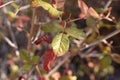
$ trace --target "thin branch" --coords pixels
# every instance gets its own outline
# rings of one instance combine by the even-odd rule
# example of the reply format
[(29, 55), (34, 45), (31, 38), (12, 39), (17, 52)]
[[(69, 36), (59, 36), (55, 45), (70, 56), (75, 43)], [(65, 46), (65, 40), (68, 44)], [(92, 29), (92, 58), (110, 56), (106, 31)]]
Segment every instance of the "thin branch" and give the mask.
[(77, 18), (72, 20), (71, 20), (66, 23), (69, 23), (80, 20), (81, 19), (83, 18)]
[(104, 7), (104, 9), (107, 9), (109, 7), (113, 0), (108, 0), (108, 1)]
[(16, 16), (20, 10), (21, 11), (29, 8), (30, 6), (31, 5), (26, 5), (24, 6), (23, 6), (17, 9), (15, 13)]
[(17, 48), (15, 44), (8, 38), (0, 32), (0, 34), (7, 43), (12, 47), (16, 49)]
[(35, 16), (36, 9), (33, 8), (32, 15), (32, 19), (31, 26), (30, 33), (28, 41), (28, 45), (27, 50), (29, 54), (30, 52), (32, 42), (31, 38), (32, 40), (33, 28), (34, 28)]
[(115, 30), (115, 31), (109, 34), (102, 38), (101, 38), (94, 42), (86, 46), (87, 47), (80, 48), (80, 51), (84, 50), (99, 43), (112, 37), (118, 34), (119, 32), (120, 34), (120, 30)]
[(2, 8), (16, 1), (10, 1), (0, 6), (0, 8)]

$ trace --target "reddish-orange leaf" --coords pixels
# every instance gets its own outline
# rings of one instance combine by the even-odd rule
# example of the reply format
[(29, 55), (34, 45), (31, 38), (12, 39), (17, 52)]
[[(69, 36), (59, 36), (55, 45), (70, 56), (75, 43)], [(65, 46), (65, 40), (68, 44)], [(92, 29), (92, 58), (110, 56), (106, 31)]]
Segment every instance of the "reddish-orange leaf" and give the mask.
[(50, 49), (46, 50), (46, 51), (43, 58), (43, 67), (46, 71), (50, 71), (50, 63), (55, 59), (55, 55), (52, 49)]
[(56, 0), (52, 0), (52, 4), (56, 4)]
[[(88, 11), (88, 7), (82, 0), (78, 0), (78, 7), (80, 8), (82, 17), (84, 18), (86, 16), (87, 16)], [(83, 15), (84, 15), (85, 16), (83, 16)]]
[(18, 17), (20, 18), (19, 19), (26, 21), (29, 21), (31, 19), (26, 15), (22, 15)]
[(52, 37), (49, 35), (44, 35), (46, 36), (42, 36), (37, 39), (34, 43), (37, 45), (43, 42), (46, 42), (51, 43), (52, 41)]
[(0, 6), (4, 4), (3, 1), (4, 0), (0, 0)]
[(16, 28), (18, 31), (22, 31), (24, 26), (23, 21), (19, 19), (19, 20), (16, 21)]

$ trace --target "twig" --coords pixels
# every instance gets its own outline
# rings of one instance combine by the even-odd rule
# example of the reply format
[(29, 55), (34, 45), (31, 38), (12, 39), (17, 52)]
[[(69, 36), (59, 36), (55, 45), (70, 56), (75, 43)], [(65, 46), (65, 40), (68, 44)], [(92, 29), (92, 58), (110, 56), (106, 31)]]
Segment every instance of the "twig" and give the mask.
[(30, 6), (31, 5), (26, 5), (24, 6), (23, 6), (17, 9), (15, 13), (16, 16), (20, 10), (21, 11), (29, 8)]
[(10, 4), (16, 1), (10, 1), (0, 6), (0, 8), (1, 8)]
[(72, 20), (71, 20), (66, 23), (68, 23), (76, 21), (81, 19), (83, 18), (77, 18)]
[(12, 47), (16, 49), (17, 48), (15, 44), (8, 38), (5, 36), (0, 32), (0, 34), (7, 43)]
[(35, 15), (36, 9), (33, 8), (32, 15), (32, 19), (31, 26), (30, 33), (28, 41), (28, 45), (27, 50), (29, 54), (30, 52), (31, 47), (32, 39), (31, 41), (32, 37), (33, 31), (35, 19)]
[(104, 7), (105, 10), (109, 7), (112, 2), (112, 0), (109, 0)]
[(109, 34), (102, 38), (101, 38), (94, 42), (85, 47), (81, 48), (80, 47), (80, 51), (84, 50), (88, 48), (97, 44), (100, 42), (101, 42), (110, 38), (114, 36), (119, 33), (120, 33), (120, 30), (115, 30), (115, 31)]

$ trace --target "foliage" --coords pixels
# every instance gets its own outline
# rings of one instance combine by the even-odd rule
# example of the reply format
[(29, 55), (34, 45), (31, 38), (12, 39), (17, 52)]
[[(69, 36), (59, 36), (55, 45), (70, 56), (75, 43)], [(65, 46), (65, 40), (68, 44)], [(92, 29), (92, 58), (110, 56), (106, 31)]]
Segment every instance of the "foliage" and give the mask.
[[(112, 11), (110, 6), (106, 4), (104, 8), (98, 8), (98, 6), (92, 5), (89, 1), (85, 0), (33, 0), (29, 1), (21, 0), (14, 0), (6, 1), (0, 0), (0, 38), (0, 64), (4, 63), (1, 67), (0, 71), (1, 75), (0, 80), (8, 80), (6, 79), (14, 80), (16, 79), (21, 80), (29, 80), (33, 76), (35, 76), (37, 80), (82, 80), (88, 77), (88, 80), (97, 80), (105, 78), (110, 75), (114, 74), (115, 70), (114, 64), (120, 65), (120, 58), (119, 49), (117, 52), (116, 47), (119, 47), (119, 36), (116, 34), (120, 33), (120, 18), (116, 19), (111, 13)], [(7, 75), (7, 71), (2, 71), (9, 69), (9, 75)], [(103, 1), (94, 1), (97, 2), (106, 3)], [(5, 68), (4, 66), (10, 66)], [(2, 57), (5, 58), (6, 59), (2, 59)], [(4, 76), (2, 75), (6, 75), (6, 78)]]

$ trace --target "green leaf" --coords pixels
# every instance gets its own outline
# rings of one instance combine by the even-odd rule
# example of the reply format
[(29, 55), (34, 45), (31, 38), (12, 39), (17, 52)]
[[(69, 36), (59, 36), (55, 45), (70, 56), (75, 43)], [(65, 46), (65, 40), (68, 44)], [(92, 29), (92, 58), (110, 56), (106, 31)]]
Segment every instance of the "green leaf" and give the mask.
[(63, 27), (56, 21), (51, 21), (47, 23), (42, 26), (41, 29), (42, 30), (45, 32), (59, 32), (63, 30)]
[(39, 59), (39, 56), (33, 56), (31, 63), (32, 62), (33, 63), (37, 63)]
[(69, 47), (69, 41), (68, 36), (62, 33), (61, 33), (57, 35), (56, 35), (53, 40), (52, 42), (52, 46), (53, 50), (56, 55), (61, 56), (63, 55), (68, 51)]
[(101, 60), (100, 65), (102, 69), (106, 68), (110, 66), (112, 61), (110, 56), (104, 56)]
[(112, 56), (111, 54), (112, 58), (115, 62), (120, 64), (120, 55), (118, 54), (112, 54)]
[(32, 65), (30, 64), (24, 64), (21, 69), (24, 71), (29, 71), (32, 67)]
[(87, 25), (87, 26), (92, 27), (96, 27), (97, 23), (96, 20), (91, 17), (88, 17), (86, 21)]
[(75, 76), (69, 76), (69, 80), (77, 80), (77, 77)]
[(68, 76), (61, 76), (59, 80), (70, 80)]
[(21, 50), (20, 53), (20, 57), (21, 59), (29, 62), (30, 60), (30, 58), (27, 53), (26, 50)]
[(65, 32), (69, 35), (75, 38), (79, 39), (83, 39), (84, 36), (85, 38), (85, 33), (81, 30), (77, 28), (75, 27), (77, 26), (73, 26), (66, 28)]
[(119, 28), (120, 30), (120, 22), (118, 22), (116, 26), (118, 30)]
[(18, 9), (20, 6), (15, 3), (10, 4), (16, 9)]
[(56, 17), (59, 17), (62, 13), (63, 12), (59, 11), (50, 4), (42, 0), (32, 0), (32, 5), (33, 7), (37, 7), (41, 6), (42, 7), (46, 10), (52, 15)]

